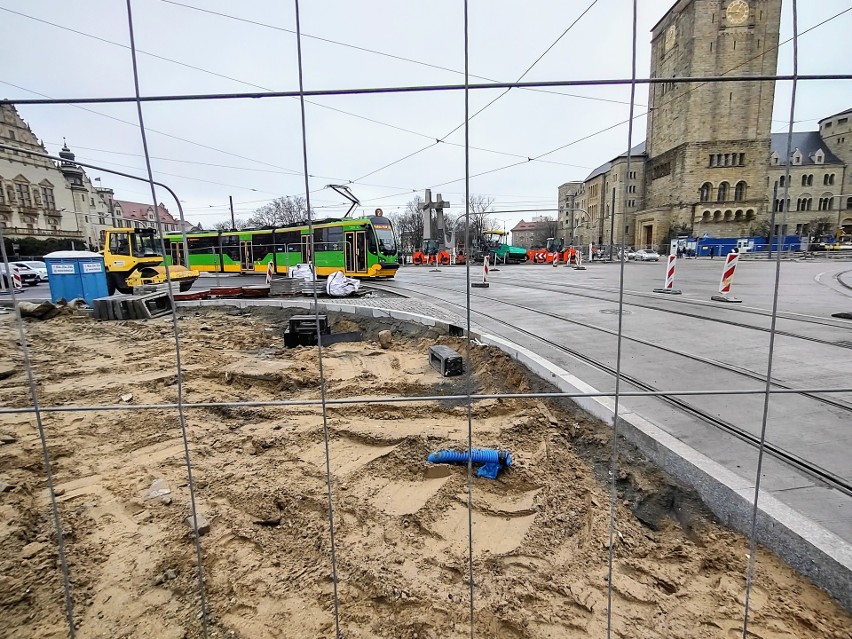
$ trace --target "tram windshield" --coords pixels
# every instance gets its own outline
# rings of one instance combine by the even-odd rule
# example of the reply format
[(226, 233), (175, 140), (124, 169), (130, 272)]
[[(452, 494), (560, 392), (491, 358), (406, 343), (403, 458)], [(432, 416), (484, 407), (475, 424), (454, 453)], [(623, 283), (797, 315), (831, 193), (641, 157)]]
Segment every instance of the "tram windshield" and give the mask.
[(391, 227), (389, 223), (383, 221), (378, 223), (372, 223), (377, 241), (379, 252), (385, 255), (392, 255), (396, 253), (397, 249), (394, 235)]

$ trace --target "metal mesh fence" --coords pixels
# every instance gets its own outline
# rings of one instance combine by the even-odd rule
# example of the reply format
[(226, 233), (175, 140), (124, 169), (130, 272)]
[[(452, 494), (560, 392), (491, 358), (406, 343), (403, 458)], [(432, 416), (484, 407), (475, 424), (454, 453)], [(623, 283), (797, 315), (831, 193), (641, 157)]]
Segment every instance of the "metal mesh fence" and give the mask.
[[(39, 398), (36, 374), (31, 364), (26, 324), (19, 311), (15, 320), (27, 378), (30, 407), (0, 407), (1, 415), (31, 415), (37, 424), (58, 554), (69, 636), (74, 637), (81, 619), (74, 607), (73, 574), (64, 542), (64, 527), (55, 493), (49, 433), (44, 424), (45, 416), (70, 413), (117, 414), (129, 411), (160, 411), (176, 415), (183, 449), (190, 515), (197, 524), (196, 481), (193, 475), (193, 457), (187, 430), (188, 413), (204, 409), (312, 407), (320, 409), (328, 526), (328, 556), (334, 636), (347, 636), (338, 589), (339, 578), (335, 504), (332, 445), (329, 424), (329, 409), (423, 402), (461, 403), (465, 408), (467, 449), (474, 449), (476, 428), (475, 405), (485, 400), (611, 397), (614, 401), (608, 474), (610, 490), (607, 576), (606, 637), (613, 636), (613, 582), (618, 535), (619, 415), (625, 397), (763, 396), (763, 403), (754, 486), (741, 637), (753, 636), (748, 630), (755, 563), (762, 465), (767, 449), (767, 422), (773, 398), (781, 395), (840, 394), (852, 391), (845, 387), (779, 388), (773, 381), (773, 357), (776, 345), (782, 252), (776, 250), (773, 301), (768, 332), (768, 357), (762, 387), (713, 390), (688, 389), (659, 391), (624, 389), (622, 372), (625, 277), (625, 260), (620, 265), (614, 387), (613, 391), (578, 393), (548, 392), (476, 393), (473, 381), (471, 280), (478, 276), (466, 265), (466, 310), (466, 390), (464, 394), (327, 397), (317, 293), (314, 289), (314, 312), (318, 345), (316, 352), (319, 374), (317, 399), (298, 399), (195, 402), (185, 400), (181, 326), (171, 290), (171, 335), (174, 341), (176, 400), (153, 404), (43, 405)], [(464, 17), (464, 84), (408, 87), (374, 87), (305, 91), (303, 82), (302, 39), (298, 0), (295, 5), (299, 90), (160, 96), (144, 96), (140, 91), (131, 0), (127, 0), (127, 20), (133, 64), (134, 97), (20, 100), (21, 104), (99, 104), (123, 102), (135, 103), (146, 162), (151, 199), (160, 229), (157, 187), (169, 188), (154, 180), (143, 115), (145, 105), (160, 102), (299, 98), (304, 182), (310, 233), (314, 234), (308, 154), (311, 141), (307, 135), (305, 101), (313, 96), (447, 92), (464, 92), (464, 123), (465, 141), (465, 201), (470, 203), (470, 120), (510, 90), (615, 85), (629, 87), (626, 170), (630, 174), (637, 84), (684, 84), (690, 92), (705, 84), (722, 87), (729, 83), (772, 81), (792, 83), (785, 157), (791, 157), (797, 89), (801, 81), (850, 80), (850, 75), (798, 75), (797, 2), (790, 3), (793, 15), (793, 71), (789, 75), (658, 78), (637, 78), (637, 0), (619, 3), (619, 10), (632, 10), (632, 73), (629, 79), (565, 79), (537, 82), (523, 80), (548, 49), (513, 83), (471, 83), (468, 67), (468, 2), (459, 5)], [(475, 555), (473, 458), (468, 454), (466, 508), (468, 611), (470, 637), (487, 635), (476, 628), (477, 581)], [(197, 571), (198, 619), (203, 637), (210, 635), (210, 619), (215, 613), (207, 603), (203, 542), (197, 525), (193, 527)], [(491, 91), (505, 90), (472, 116), (468, 98), (472, 91)], [(787, 203), (791, 169), (788, 162), (781, 199)], [(0, 248), (6, 268), (10, 264), (0, 228)], [(597, 3), (593, 1), (564, 32), (563, 36)], [(630, 184), (625, 180), (622, 197), (628, 199)], [(19, 303), (15, 289), (10, 290), (16, 311)], [(466, 222), (465, 246), (470, 246), (469, 226)], [(783, 219), (787, 212), (788, 203), (778, 214)], [(623, 233), (619, 252), (624, 252)], [(162, 255), (169, 254), (162, 243)]]

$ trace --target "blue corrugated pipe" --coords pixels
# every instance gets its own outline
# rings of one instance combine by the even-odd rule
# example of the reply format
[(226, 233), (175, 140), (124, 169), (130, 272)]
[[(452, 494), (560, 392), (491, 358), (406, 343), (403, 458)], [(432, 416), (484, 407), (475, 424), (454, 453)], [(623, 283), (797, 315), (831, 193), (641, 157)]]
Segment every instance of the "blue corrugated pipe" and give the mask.
[[(489, 449), (471, 449), (471, 456), (473, 464), (484, 464), (495, 463), (507, 467), (511, 466), (512, 461), (510, 452), (505, 450)], [(468, 459), (468, 451), (442, 450), (430, 454), (427, 460), (431, 463), (467, 463)]]

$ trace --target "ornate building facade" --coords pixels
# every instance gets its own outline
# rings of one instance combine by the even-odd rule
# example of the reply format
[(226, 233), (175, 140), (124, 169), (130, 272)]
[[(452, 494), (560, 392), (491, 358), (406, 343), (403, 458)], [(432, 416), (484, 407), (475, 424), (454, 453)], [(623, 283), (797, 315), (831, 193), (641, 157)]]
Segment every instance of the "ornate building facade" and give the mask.
[[(77, 240), (95, 250), (101, 249), (101, 232), (108, 227), (155, 227), (153, 207), (148, 204), (116, 200), (112, 189), (96, 186), (83, 169), (75, 161), (75, 156), (66, 143), (58, 155), (63, 159), (59, 162), (28, 155), (24, 150), (47, 154), (45, 146), (35, 135), (13, 106), (0, 104), (0, 143), (21, 151), (0, 149), (0, 221), (4, 236), (11, 239), (24, 238)], [(180, 223), (174, 219), (161, 202), (158, 207), (165, 231), (180, 231)], [(187, 230), (194, 228), (188, 223)]]

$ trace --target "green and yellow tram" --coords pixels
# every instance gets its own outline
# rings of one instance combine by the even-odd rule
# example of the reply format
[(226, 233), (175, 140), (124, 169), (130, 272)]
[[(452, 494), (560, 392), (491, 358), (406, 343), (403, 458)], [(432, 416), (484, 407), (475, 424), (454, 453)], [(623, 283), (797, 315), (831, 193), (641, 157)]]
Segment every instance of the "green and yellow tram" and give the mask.
[(313, 235), (306, 223), (271, 228), (249, 229), (237, 231), (206, 231), (187, 234), (189, 256), (186, 260), (182, 234), (165, 235), (168, 252), (168, 264), (180, 264), (201, 272), (265, 273), (271, 261), (276, 273), (286, 274), (288, 268), (301, 263), (313, 263), (318, 276), (327, 276), (342, 269), (347, 277), (370, 278), (393, 277), (399, 267), (398, 250), (390, 220), (378, 209), (375, 215), (361, 218), (323, 219), (313, 223)]

